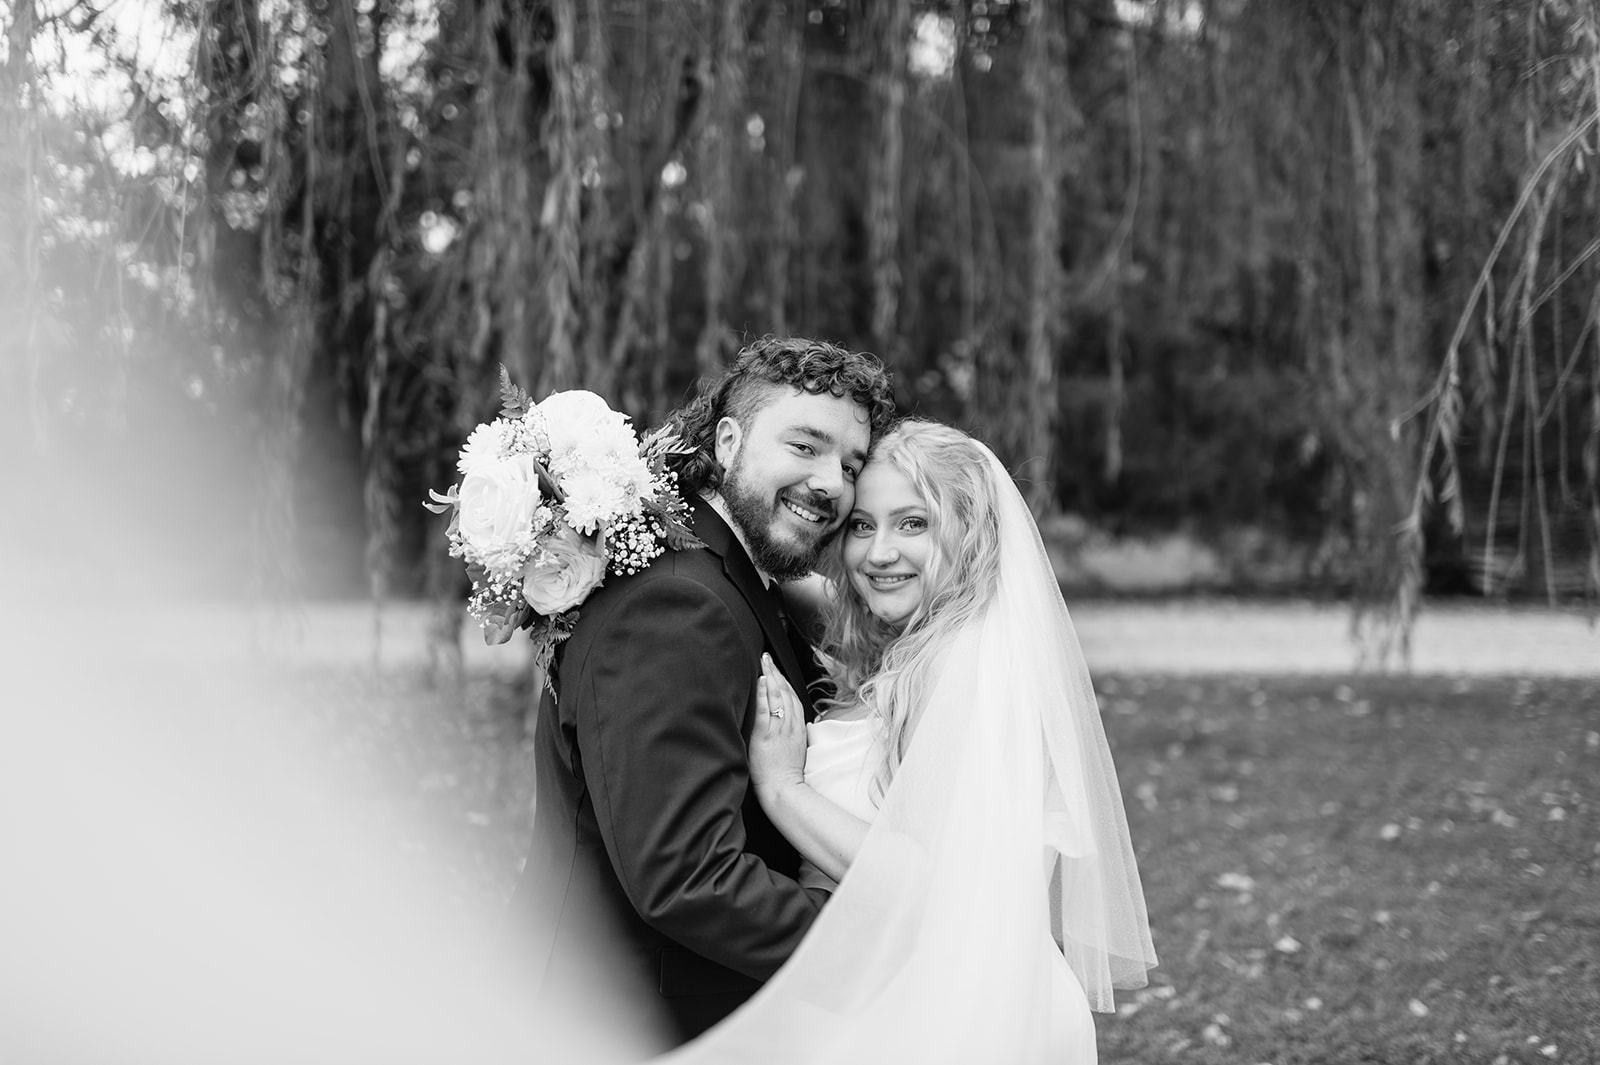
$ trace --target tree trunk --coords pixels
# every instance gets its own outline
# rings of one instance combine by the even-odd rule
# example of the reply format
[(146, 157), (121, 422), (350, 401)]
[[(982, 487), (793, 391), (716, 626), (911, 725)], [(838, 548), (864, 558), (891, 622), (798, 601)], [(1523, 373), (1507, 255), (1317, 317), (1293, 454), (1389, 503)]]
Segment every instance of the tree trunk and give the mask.
[[(1123, 420), (1126, 403), (1126, 360), (1125, 313), (1120, 280), (1111, 281), (1111, 305), (1107, 333), (1108, 393), (1105, 417), (1105, 458), (1101, 475), (1107, 484), (1115, 484), (1121, 477), (1124, 458), (1123, 435)], [(1116, 270), (1121, 273), (1120, 263)]]
[(33, 40), (37, 29), (37, 13), (34, 0), (14, 0), (12, 20), (7, 32), (8, 61), (0, 74), (0, 178), (0, 187), (18, 190), (13, 210), (0, 211), (0, 252), (9, 262), (0, 269), (0, 279), (9, 279), (15, 288), (5, 301), (15, 303), (16, 320), (12, 339), (20, 339), (23, 359), (7, 359), (0, 380), (21, 376), (19, 387), (5, 387), (5, 396), (27, 397), (27, 412), (7, 411), (4, 416), (12, 427), (27, 419), (33, 447), (42, 450), (48, 441), (48, 405), (39, 388), (46, 347), (40, 334), (40, 262), (38, 170), (39, 166), (39, 109), (32, 59)]
[(1059, 153), (1052, 119), (1062, 107), (1064, 81), (1056, 64), (1065, 53), (1058, 36), (1062, 32), (1056, 3), (1038, 3), (1030, 16), (1024, 48), (1024, 85), (1029, 111), (1029, 165), (1032, 199), (1023, 359), (1026, 383), (1024, 445), (1026, 497), (1037, 515), (1054, 507), (1054, 445), (1057, 404), (1055, 349), (1060, 327), (1058, 307), (1063, 294), (1060, 260)]
[(1592, 603), (1600, 602), (1600, 329), (1591, 330), (1591, 346), (1594, 356), (1591, 371), (1588, 411), (1588, 429), (1582, 448), (1582, 465), (1587, 484), (1587, 502), (1588, 508), (1586, 532), (1589, 544), (1589, 554), (1586, 570), (1586, 593)]
[(981, 376), (974, 371), (981, 352), (979, 310), (982, 304), (981, 287), (985, 280), (979, 268), (978, 235), (974, 219), (976, 198), (982, 194), (980, 183), (974, 180), (974, 166), (968, 116), (967, 85), (963, 71), (966, 58), (967, 36), (959, 26), (951, 78), (952, 133), (957, 145), (954, 180), (960, 331), (945, 356), (950, 362), (945, 377), (956, 376), (952, 383), (966, 420), (974, 424), (980, 423), (982, 407), (979, 392)]
[(702, 133), (705, 178), (702, 222), (705, 236), (705, 257), (703, 277), (703, 324), (696, 348), (698, 371), (705, 376), (714, 375), (722, 369), (728, 335), (726, 303), (736, 255), (736, 148), (746, 135), (742, 118), (745, 100), (746, 28), (743, 0), (718, 0), (714, 8), (713, 56), (711, 66), (712, 98), (709, 120)]
[(577, 15), (575, 0), (553, 0), (554, 35), (547, 54), (552, 96), (544, 134), (550, 172), (540, 222), (545, 236), (542, 262), (547, 323), (546, 360), (537, 395), (576, 387), (581, 381), (578, 363), (579, 319), (575, 297), (582, 287), (580, 118), (578, 114), (576, 41)]
[[(608, 134), (582, 118), (577, 123), (585, 169), (592, 177), (582, 213), (580, 305), (585, 313), (580, 379), (614, 403), (621, 399), (618, 377), (632, 341), (637, 271), (625, 269), (622, 284), (617, 284), (617, 258), (611, 253), (616, 238), (609, 191), (614, 169)], [(608, 82), (610, 62), (601, 0), (585, 0), (584, 78), (589, 87), (589, 109), (608, 129), (614, 106)], [(645, 225), (641, 220), (635, 241), (645, 240)]]
[(891, 358), (899, 344), (896, 330), (902, 281), (899, 263), (901, 204), (908, 41), (910, 32), (910, 0), (883, 0), (868, 7), (868, 28), (871, 96), (877, 119), (869, 173), (869, 191), (866, 222), (871, 301), (869, 323), (871, 341), (880, 357)]
[[(264, 71), (274, 69), (277, 58), (255, 0), (223, 0), (208, 6), (198, 34), (197, 72), (205, 91), (201, 115), (206, 141), (204, 207), (195, 215), (193, 277), (201, 313), (213, 341), (241, 365), (260, 368), (259, 486), (251, 519), (253, 592), (268, 600), (284, 601), (296, 594), (295, 545), (298, 523), (295, 486), (307, 375), (320, 332), (316, 318), (320, 284), (318, 190), (323, 175), (319, 145), (322, 116), (320, 55), (313, 49), (304, 50), (297, 70), (307, 97), (301, 121), (277, 121), (271, 98), (263, 98)], [(229, 225), (227, 202), (241, 163), (241, 114), (260, 101), (267, 123), (260, 182), (268, 201), (259, 228)], [(285, 236), (293, 230), (302, 240), (295, 252), (287, 252)], [(297, 131), (302, 136), (296, 151), (291, 149)]]
[(778, 87), (776, 121), (770, 125), (766, 139), (773, 148), (773, 165), (767, 186), (773, 215), (765, 264), (767, 327), (776, 336), (788, 335), (789, 274), (792, 252), (798, 237), (795, 215), (797, 185), (801, 172), (796, 165), (801, 93), (804, 82), (804, 11), (798, 4), (792, 17), (781, 6), (769, 13), (768, 55), (774, 57)]

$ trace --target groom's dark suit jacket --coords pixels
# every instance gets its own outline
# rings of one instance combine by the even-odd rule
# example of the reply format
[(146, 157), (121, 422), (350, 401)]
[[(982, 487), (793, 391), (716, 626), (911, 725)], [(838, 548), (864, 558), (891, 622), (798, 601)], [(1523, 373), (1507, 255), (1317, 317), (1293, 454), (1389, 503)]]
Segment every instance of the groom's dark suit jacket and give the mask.
[(802, 696), (813, 670), (784, 630), (776, 590), (768, 590), (730, 528), (710, 506), (696, 498), (692, 525), (706, 549), (667, 552), (638, 575), (611, 577), (582, 604), (574, 634), (558, 648), (553, 674), (558, 697), (544, 696), (535, 733), (537, 799), (534, 840), (511, 911), (547, 993), (593, 972), (597, 935), (610, 934), (625, 964), (659, 1000), (685, 1040), (733, 1010), (785, 961), (808, 929), (823, 899), (797, 885), (798, 856), (761, 811), (749, 778), (746, 745), (754, 720), (761, 653), (767, 651)]

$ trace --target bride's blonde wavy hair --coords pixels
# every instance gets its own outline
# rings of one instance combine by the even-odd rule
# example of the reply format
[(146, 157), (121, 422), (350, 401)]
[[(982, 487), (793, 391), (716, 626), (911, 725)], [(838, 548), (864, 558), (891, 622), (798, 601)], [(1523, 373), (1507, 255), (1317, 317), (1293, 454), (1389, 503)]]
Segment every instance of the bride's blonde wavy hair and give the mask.
[(890, 463), (908, 478), (928, 507), (936, 548), (921, 574), (925, 596), (900, 633), (870, 613), (849, 582), (842, 556), (848, 530), (824, 556), (824, 569), (838, 591), (825, 615), (825, 628), (820, 644), (823, 660), (835, 692), (819, 704), (825, 711), (864, 706), (876, 724), (886, 756), (873, 781), (874, 798), (881, 798), (903, 758), (931, 684), (945, 661), (944, 650), (964, 627), (980, 618), (994, 597), (999, 575), (999, 533), (998, 500), (986, 454), (972, 437), (950, 426), (908, 418), (886, 433), (873, 448), (867, 463)]

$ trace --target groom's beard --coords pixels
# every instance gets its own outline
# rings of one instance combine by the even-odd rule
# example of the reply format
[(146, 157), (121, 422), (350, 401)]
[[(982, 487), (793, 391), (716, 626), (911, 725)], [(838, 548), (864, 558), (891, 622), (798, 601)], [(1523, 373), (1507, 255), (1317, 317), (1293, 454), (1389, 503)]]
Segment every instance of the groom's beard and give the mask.
[(792, 536), (781, 536), (773, 532), (779, 519), (776, 511), (781, 504), (775, 499), (764, 496), (759, 489), (745, 483), (740, 476), (742, 456), (737, 456), (720, 489), (730, 514), (742, 534), (757, 568), (778, 581), (793, 580), (812, 572), (833, 534), (832, 524), (838, 504), (824, 496), (796, 491), (797, 501), (827, 516), (827, 520), (816, 527), (815, 536), (807, 537), (804, 529), (796, 528)]

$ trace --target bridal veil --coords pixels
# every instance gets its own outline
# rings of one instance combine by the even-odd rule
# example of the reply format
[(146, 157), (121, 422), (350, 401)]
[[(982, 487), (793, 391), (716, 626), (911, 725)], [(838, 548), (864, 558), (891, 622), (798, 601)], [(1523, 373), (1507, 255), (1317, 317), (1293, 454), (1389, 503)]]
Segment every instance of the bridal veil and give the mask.
[(1073, 1060), (1093, 1053), (1092, 1021), (1086, 1009), (1111, 1010), (1113, 987), (1140, 987), (1156, 961), (1113, 763), (1080, 647), (1034, 522), (1004, 467), (987, 448), (982, 448), (1000, 497), (1001, 565), (996, 597), (984, 614), (955, 637), (905, 755), (857, 858), (791, 960), (750, 1002), (705, 1035), (666, 1058), (670, 1062), (825, 1062)]

